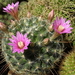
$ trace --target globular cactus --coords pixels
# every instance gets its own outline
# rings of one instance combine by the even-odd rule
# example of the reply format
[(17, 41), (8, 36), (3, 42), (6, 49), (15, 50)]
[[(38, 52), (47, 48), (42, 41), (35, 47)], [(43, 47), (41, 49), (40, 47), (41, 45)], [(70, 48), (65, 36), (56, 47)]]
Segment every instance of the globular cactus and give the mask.
[[(11, 26), (10, 24), (7, 28), (5, 25), (6, 24), (1, 23), (1, 27), (0, 29), (5, 32), (7, 33), (5, 34), (4, 35), (2, 41), (2, 51), (5, 57), (7, 63), (8, 63), (10, 70), (12, 70), (13, 73), (14, 71), (14, 75), (16, 74), (25, 75), (25, 74), (28, 75), (47, 75), (51, 70), (51, 69), (55, 67), (56, 63), (57, 62), (59, 61), (63, 54), (64, 49), (63, 48), (63, 44), (58, 43), (63, 39), (61, 34), (66, 33), (71, 33), (71, 31), (69, 31), (73, 28), (71, 27), (70, 26), (70, 21), (66, 21), (66, 23), (64, 18), (57, 18), (52, 25), (49, 20), (45, 20), (40, 17), (31, 16), (28, 12), (29, 15), (26, 18), (24, 17), (20, 19), (18, 17), (18, 6), (19, 2), (16, 3), (11, 5), (9, 5), (5, 8), (3, 8), (5, 12), (7, 12), (13, 16), (16, 20), (14, 21), (12, 21)], [(49, 14), (48, 18), (51, 20), (53, 19), (54, 16), (53, 11)], [(9, 9), (12, 12), (8, 12)], [(12, 45), (14, 47), (11, 47)], [(61, 36), (59, 36), (60, 34), (61, 35)], [(12, 40), (11, 38), (12, 35)], [(12, 43), (9, 42), (11, 41)], [(52, 19), (50, 19), (51, 17)], [(10, 44), (11, 46), (9, 46)]]
[(63, 60), (61, 65), (60, 69), (59, 73), (60, 71), (60, 75), (75, 75), (75, 51), (73, 49), (73, 51), (66, 55), (65, 59)]
[(10, 69), (17, 69), (15, 70), (21, 72), (25, 72), (26, 75), (27, 73), (27, 72), (31, 74), (29, 75), (39, 74), (37, 73), (42, 72), (42, 75), (44, 75), (44, 73), (49, 72), (51, 68), (54, 68), (54, 63), (55, 63), (61, 58), (63, 49), (62, 49), (60, 44), (56, 42), (52, 41), (54, 42), (50, 42), (46, 45), (42, 44), (45, 43), (42, 41), (46, 38), (50, 38), (51, 37), (53, 33), (50, 33), (48, 30), (48, 26), (51, 24), (44, 20), (39, 20), (39, 18), (37, 17), (32, 17), (30, 18), (23, 18), (18, 21), (20, 22), (18, 22), (14, 25), (10, 25), (9, 29), (7, 30), (11, 32), (11, 34), (14, 34), (15, 36), (16, 32), (17, 31), (18, 31), (24, 34), (25, 33), (27, 33), (29, 38), (30, 38), (32, 43), (31, 44), (28, 49), (29, 50), (24, 50), (26, 51), (22, 54), (21, 52), (20, 54), (16, 53), (12, 53), (11, 47), (8, 45), (9, 41), (9, 38), (12, 36), (9, 34), (5, 34), (4, 37), (5, 37), (2, 41), (2, 49), (4, 53), (6, 61), (14, 67), (12, 68), (9, 64)]

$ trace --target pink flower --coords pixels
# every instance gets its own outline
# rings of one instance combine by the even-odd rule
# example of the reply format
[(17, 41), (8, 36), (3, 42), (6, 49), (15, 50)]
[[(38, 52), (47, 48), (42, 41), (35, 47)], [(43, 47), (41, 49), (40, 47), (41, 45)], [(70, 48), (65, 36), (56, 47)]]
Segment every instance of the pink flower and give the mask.
[(5, 7), (7, 8), (3, 8), (4, 12), (6, 12), (10, 14), (16, 19), (18, 19), (18, 10), (19, 2), (14, 3), (16, 4), (12, 3), (11, 5), (9, 4)]
[(22, 52), (23, 54), (24, 50), (28, 49), (28, 47), (27, 47), (30, 43), (30, 39), (27, 38), (27, 34), (24, 34), (24, 35), (19, 32), (17, 32), (16, 36), (12, 35), (12, 39), (8, 39), (12, 42), (7, 44), (10, 45), (14, 48), (11, 49), (13, 49), (13, 53), (18, 52), (18, 53)]
[(56, 32), (60, 34), (67, 33), (71, 33), (71, 29), (73, 29), (73, 28), (69, 26), (72, 25), (68, 23), (70, 23), (70, 20), (66, 21), (66, 19), (62, 17), (60, 18), (56, 18), (56, 19), (53, 24), (53, 28)]

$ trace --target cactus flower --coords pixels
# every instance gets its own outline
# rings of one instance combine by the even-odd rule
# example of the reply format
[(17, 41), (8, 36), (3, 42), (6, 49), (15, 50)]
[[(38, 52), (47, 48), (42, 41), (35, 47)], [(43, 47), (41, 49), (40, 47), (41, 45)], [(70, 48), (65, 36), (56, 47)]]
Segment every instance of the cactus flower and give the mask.
[(70, 25), (70, 20), (66, 21), (66, 19), (62, 17), (63, 18), (58, 18), (54, 21), (53, 25), (53, 29), (56, 30), (54, 31), (60, 34), (67, 33), (71, 33), (71, 29), (72, 29), (74, 28), (70, 27), (71, 23)]
[(0, 22), (0, 30), (5, 31), (3, 32), (8, 32), (7, 27), (4, 23)]
[(28, 19), (29, 18), (32, 16), (30, 12), (28, 12), (27, 15)]
[(12, 3), (11, 5), (9, 4), (5, 7), (7, 8), (3, 8), (4, 12), (6, 12), (10, 14), (16, 19), (18, 20), (18, 10), (19, 2), (14, 3), (16, 4)]
[(54, 10), (51, 10), (51, 12), (49, 12), (48, 16), (48, 20), (51, 22), (54, 17)]
[(24, 53), (24, 50), (28, 49), (28, 45), (30, 44), (30, 39), (27, 38), (27, 34), (23, 34), (25, 35), (21, 34), (23, 33), (17, 32), (16, 36), (12, 35), (12, 39), (10, 38), (9, 40), (12, 42), (7, 44), (13, 47), (12, 48), (13, 50), (12, 49), (13, 53), (17, 52), (20, 53), (20, 52)]
[(66, 21), (66, 19), (62, 17), (60, 18), (56, 18), (56, 19), (53, 24), (53, 28), (55, 32), (54, 33), (50, 39), (50, 41), (52, 41), (57, 38), (60, 34), (67, 33), (71, 33), (71, 29), (72, 29), (74, 28), (70, 27), (71, 23), (70, 25), (70, 20)]

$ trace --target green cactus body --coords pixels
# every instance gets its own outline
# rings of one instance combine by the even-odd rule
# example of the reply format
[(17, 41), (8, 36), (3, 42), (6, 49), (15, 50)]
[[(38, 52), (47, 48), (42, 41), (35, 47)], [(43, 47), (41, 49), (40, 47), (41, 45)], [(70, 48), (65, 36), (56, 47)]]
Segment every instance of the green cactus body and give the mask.
[(74, 49), (71, 53), (67, 54), (67, 55), (63, 61), (61, 65), (60, 69), (59, 73), (60, 71), (60, 75), (75, 75), (75, 53)]
[(0, 75), (5, 75), (6, 71), (8, 70), (8, 66), (5, 60), (4, 56), (2, 52), (2, 44), (1, 44), (3, 36), (3, 32), (1, 30), (0, 32)]
[(13, 2), (16, 2), (18, 0), (0, 0), (0, 2), (3, 6), (7, 6), (5, 5), (9, 4)]
[[(51, 24), (46, 20), (39, 20), (39, 17), (34, 17), (34, 16), (30, 18), (24, 18), (20, 19), (17, 23), (15, 20), (15, 25), (10, 25), (8, 29), (9, 32), (11, 33), (7, 34), (6, 34), (3, 36), (7, 38), (3, 38), (2, 43), (2, 50), (5, 56), (5, 58), (8, 64), (9, 64), (9, 68), (13, 70), (14, 70), (22, 75), (24, 74), (25, 75), (25, 74), (28, 75), (46, 75), (49, 71), (50, 73), (50, 69), (53, 68), (54, 68), (55, 63), (60, 59), (63, 53), (63, 50), (60, 44), (59, 43), (55, 41), (54, 43), (54, 41), (50, 42), (46, 45), (43, 44), (43, 40), (46, 38), (50, 38), (52, 36), (53, 32), (49, 32), (48, 27)], [(9, 39), (11, 36), (11, 34), (15, 35), (17, 31), (18, 31), (24, 34), (27, 33), (28, 33), (28, 38), (32, 40), (30, 41), (34, 44), (29, 45), (28, 50), (25, 50), (24, 53), (12, 53), (12, 49), (11, 48), (8, 44), (9, 43)], [(59, 39), (57, 38), (58, 41), (59, 40), (61, 39), (61, 37)]]

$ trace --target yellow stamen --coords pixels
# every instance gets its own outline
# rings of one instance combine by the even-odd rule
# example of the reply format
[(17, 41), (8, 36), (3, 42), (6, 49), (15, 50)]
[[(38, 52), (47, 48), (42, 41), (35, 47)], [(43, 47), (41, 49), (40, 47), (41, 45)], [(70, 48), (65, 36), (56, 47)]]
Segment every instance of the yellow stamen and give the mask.
[(10, 9), (14, 9), (11, 5)]
[(64, 28), (61, 24), (58, 28), (58, 32), (59, 30), (60, 32), (64, 30)]
[(18, 41), (18, 46), (21, 50), (24, 46), (24, 43), (21, 41), (19, 43)]

